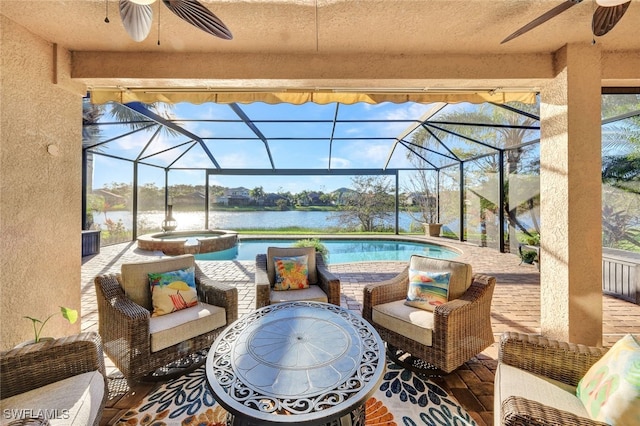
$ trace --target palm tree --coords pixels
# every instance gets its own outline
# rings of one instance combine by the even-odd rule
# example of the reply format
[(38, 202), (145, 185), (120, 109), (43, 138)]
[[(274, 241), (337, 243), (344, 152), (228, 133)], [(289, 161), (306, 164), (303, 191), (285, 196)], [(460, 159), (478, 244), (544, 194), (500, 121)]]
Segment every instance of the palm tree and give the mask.
[[(136, 130), (146, 128), (150, 131), (155, 130), (156, 126), (149, 127), (149, 121), (143, 119), (139, 113), (119, 103), (99, 104), (93, 104), (87, 96), (83, 101), (83, 122), (82, 145), (87, 154), (86, 174), (87, 176), (87, 188), (92, 188), (93, 172), (93, 152), (102, 152), (104, 148), (100, 145), (101, 139), (101, 130), (99, 124), (101, 119), (107, 114), (114, 118), (116, 122), (127, 124), (132, 130)], [(171, 110), (171, 106), (165, 104), (156, 103), (147, 105), (149, 109), (156, 110), (168, 119)], [(162, 126), (164, 132), (169, 135), (176, 135), (177, 133), (172, 129)]]
[(603, 235), (603, 246), (607, 247), (628, 249), (640, 252), (640, 218), (637, 213), (640, 209), (640, 95), (608, 96), (604, 95), (602, 105), (604, 121), (602, 136), (602, 150), (603, 154), (602, 165), (603, 197), (602, 215)]
[[(93, 189), (94, 153), (98, 153), (103, 151), (102, 140), (102, 133), (99, 124), (103, 117), (108, 114), (118, 122), (127, 124), (133, 130), (135, 130), (147, 128), (148, 131), (155, 131), (159, 125), (150, 126), (149, 121), (144, 119), (139, 113), (122, 104), (113, 102), (108, 104), (92, 104), (89, 97), (85, 97), (83, 101), (83, 123), (82, 142), (84, 161), (84, 185), (88, 193)], [(172, 109), (171, 105), (159, 103), (147, 104), (146, 106), (160, 115), (168, 119)], [(86, 198), (83, 203), (84, 225), (84, 229), (90, 229), (92, 222), (87, 212), (89, 203)], [(161, 126), (161, 130), (168, 135), (175, 135), (178, 133), (165, 126)], [(89, 194), (83, 194), (88, 197)]]
[(252, 188), (249, 192), (250, 197), (254, 199), (259, 204), (263, 204), (260, 202), (264, 199), (265, 195), (264, 191), (262, 186)]
[[(505, 176), (518, 174), (523, 155), (530, 149), (524, 143), (535, 135), (537, 131), (539, 103), (533, 104), (512, 103), (506, 106), (491, 104), (483, 104), (468, 108), (457, 108), (451, 112), (440, 115), (435, 119), (429, 120), (417, 131), (412, 136), (411, 143), (417, 150), (409, 150), (407, 156), (415, 163), (422, 163), (423, 168), (433, 168), (428, 163), (438, 166), (442, 158), (432, 152), (441, 152), (460, 161), (479, 159), (477, 163), (481, 165), (480, 175), (485, 176), (489, 173), (497, 174), (502, 165), (498, 164), (496, 156), (484, 156), (492, 151), (487, 145), (504, 151), (506, 165)], [(509, 206), (509, 197), (505, 197), (504, 211), (509, 223), (509, 235), (515, 237), (517, 229), (529, 235), (531, 233), (518, 219), (516, 212), (517, 206)], [(532, 221), (537, 230), (538, 221), (532, 208), (535, 201), (531, 198), (528, 202)], [(510, 245), (517, 245), (517, 238), (509, 238)], [(505, 182), (501, 184), (505, 186), (505, 193), (509, 189)], [(490, 206), (486, 203), (481, 203), (486, 208)], [(417, 151), (421, 146), (422, 152)]]

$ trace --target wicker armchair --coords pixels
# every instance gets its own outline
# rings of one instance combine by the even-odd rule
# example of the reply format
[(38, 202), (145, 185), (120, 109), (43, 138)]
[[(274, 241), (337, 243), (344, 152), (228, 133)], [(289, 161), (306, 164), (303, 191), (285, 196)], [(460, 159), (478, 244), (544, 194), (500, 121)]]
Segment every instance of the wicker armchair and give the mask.
[[(472, 275), (471, 265), (454, 261), (413, 255), (407, 268), (394, 278), (386, 281), (367, 284), (364, 289), (363, 317), (373, 325), (387, 344), (388, 354), (398, 362), (397, 349), (404, 360), (408, 354), (412, 360), (406, 367), (425, 365), (428, 370), (434, 368), (448, 374), (495, 342), (490, 322), (491, 302), (496, 278), (478, 274)], [(436, 307), (432, 312), (405, 305), (409, 284), (409, 268), (425, 271), (451, 272), (449, 291), (449, 302)]]
[[(256, 290), (256, 309), (272, 304), (285, 301), (308, 300), (331, 303), (340, 306), (340, 280), (327, 269), (321, 253), (317, 253), (314, 247), (288, 248), (268, 247), (267, 254), (257, 254), (256, 259), (255, 286)], [(296, 256), (308, 254), (309, 262), (309, 278), (310, 284), (309, 289), (281, 291), (273, 291), (275, 277), (273, 256)]]
[(585, 408), (575, 395), (575, 390), (580, 380), (594, 363), (606, 353), (607, 349), (564, 342), (537, 336), (514, 332), (506, 332), (500, 338), (499, 361), (494, 384), (494, 425), (582, 425), (599, 426), (605, 424), (588, 418)]
[[(9, 416), (22, 417), (23, 424), (39, 424), (35, 417), (44, 424), (53, 419), (64, 420), (64, 424), (99, 425), (108, 395), (107, 381), (100, 336), (94, 331), (56, 339), (43, 341), (0, 353), (1, 386), (0, 391), (0, 406), (5, 419)], [(16, 424), (21, 424), (16, 417)]]
[[(149, 378), (154, 371), (181, 359), (192, 357), (208, 348), (223, 329), (238, 318), (238, 297), (236, 288), (215, 281), (206, 276), (195, 262), (193, 255), (183, 255), (146, 262), (122, 265), (121, 274), (102, 275), (95, 278), (95, 283), (99, 316), (99, 331), (103, 341), (105, 352), (130, 383), (134, 383)], [(198, 306), (158, 317), (151, 317), (152, 307), (147, 274), (151, 272), (158, 273), (181, 269), (190, 266), (195, 266), (195, 279), (199, 302)], [(164, 330), (157, 330), (157, 319), (164, 322)], [(201, 320), (209, 322), (203, 326)], [(167, 328), (167, 320), (171, 327)]]

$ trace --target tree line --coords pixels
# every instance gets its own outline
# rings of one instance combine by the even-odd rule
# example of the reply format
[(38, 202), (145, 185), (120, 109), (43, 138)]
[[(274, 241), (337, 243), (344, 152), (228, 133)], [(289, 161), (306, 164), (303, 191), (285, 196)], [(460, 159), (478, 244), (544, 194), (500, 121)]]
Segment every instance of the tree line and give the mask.
[[(298, 193), (284, 192), (266, 193), (261, 186), (249, 190), (250, 206), (255, 208), (274, 207), (279, 210), (287, 210), (310, 206), (332, 206), (334, 218), (345, 228), (367, 232), (388, 230), (395, 210), (395, 188), (391, 179), (386, 176), (354, 176), (351, 180), (351, 187), (338, 189), (332, 192), (305, 190)], [(111, 183), (96, 191), (88, 197), (88, 209), (94, 213), (105, 213), (112, 210), (123, 210), (131, 208), (133, 186), (125, 183)], [(178, 184), (169, 186), (168, 190), (174, 205), (179, 205), (181, 209), (202, 209), (205, 191), (205, 185)], [(148, 183), (138, 188), (138, 211), (164, 209), (164, 190), (153, 183)], [(420, 204), (414, 201), (417, 197), (404, 194), (400, 197), (401, 207), (408, 211), (421, 210)], [(210, 186), (211, 199), (223, 195), (227, 187)], [(210, 206), (215, 209), (215, 201)]]

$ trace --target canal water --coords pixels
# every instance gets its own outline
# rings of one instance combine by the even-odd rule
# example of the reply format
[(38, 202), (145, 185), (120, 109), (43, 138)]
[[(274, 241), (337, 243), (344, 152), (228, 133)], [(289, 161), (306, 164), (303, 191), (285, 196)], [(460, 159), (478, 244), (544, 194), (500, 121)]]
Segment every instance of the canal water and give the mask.
[[(339, 222), (334, 217), (335, 213), (323, 211), (253, 211), (245, 212), (211, 211), (209, 215), (209, 229), (270, 228), (274, 229), (297, 226), (320, 229), (327, 229), (340, 226)], [(198, 230), (205, 230), (205, 212), (173, 212), (178, 225), (177, 231)], [(155, 225), (159, 228), (164, 218), (164, 212), (158, 211), (151, 212), (138, 212), (139, 219), (150, 225)], [(106, 218), (116, 222), (122, 220), (126, 228), (130, 229), (132, 222), (132, 213), (127, 211), (114, 211), (106, 213)], [(402, 230), (409, 231), (413, 219), (406, 213), (401, 212), (399, 216), (399, 225)], [(94, 223), (99, 224), (105, 229), (105, 214), (94, 214)], [(393, 227), (394, 221), (393, 214), (386, 225)]]

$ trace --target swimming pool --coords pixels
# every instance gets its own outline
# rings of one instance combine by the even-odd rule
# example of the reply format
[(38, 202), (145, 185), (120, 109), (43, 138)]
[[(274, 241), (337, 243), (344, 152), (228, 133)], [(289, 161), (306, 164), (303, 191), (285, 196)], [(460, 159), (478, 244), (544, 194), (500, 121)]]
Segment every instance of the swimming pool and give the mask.
[[(451, 259), (459, 256), (458, 251), (434, 244), (415, 242), (378, 239), (359, 239), (355, 240), (339, 239), (321, 239), (322, 243), (326, 246), (329, 252), (328, 263), (341, 263), (371, 261), (409, 261), (411, 254), (416, 254), (445, 259)], [(267, 247), (271, 246), (286, 247), (292, 246), (297, 240), (269, 239), (245, 239), (239, 241), (237, 245), (231, 249), (215, 252), (194, 255), (197, 260), (254, 260), (257, 254), (266, 252)]]

